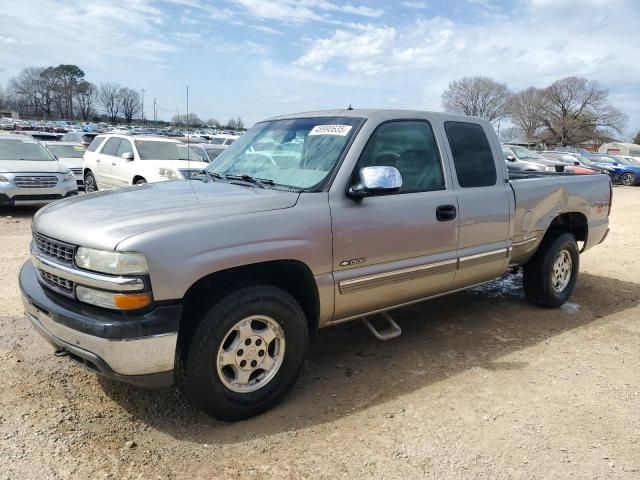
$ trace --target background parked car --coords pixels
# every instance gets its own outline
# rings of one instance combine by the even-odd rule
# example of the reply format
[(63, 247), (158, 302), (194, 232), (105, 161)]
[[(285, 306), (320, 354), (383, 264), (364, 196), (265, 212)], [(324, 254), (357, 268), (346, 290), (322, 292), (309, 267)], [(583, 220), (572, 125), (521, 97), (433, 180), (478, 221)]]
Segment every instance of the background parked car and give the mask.
[(84, 188), (83, 175), (83, 157), (85, 152), (85, 148), (81, 143), (65, 142), (44, 142), (45, 147), (61, 162), (69, 168), (73, 173), (79, 188)]
[(101, 134), (96, 137), (85, 154), (83, 168), (85, 190), (89, 192), (105, 189), (163, 181), (188, 179), (198, 174), (207, 166), (206, 162), (201, 161), (199, 155), (188, 146), (176, 140), (157, 136), (136, 136), (117, 134)]
[(77, 194), (77, 187), (73, 174), (65, 165), (58, 161), (40, 142), (23, 135), (1, 135), (0, 140), (0, 205), (40, 205), (69, 196)]
[(640, 181), (640, 165), (633, 164), (621, 157), (612, 155), (596, 154), (583, 155), (596, 165), (606, 167), (612, 171), (612, 178), (614, 182), (618, 182), (627, 186), (637, 185)]
[(565, 167), (564, 163), (559, 161), (547, 159), (540, 155), (524, 147), (506, 144), (502, 146), (503, 155), (505, 159), (507, 167), (509, 171), (524, 172), (563, 172)]
[(582, 163), (576, 156), (567, 153), (559, 152), (541, 152), (541, 155), (550, 160), (559, 161), (565, 163), (565, 171), (577, 174), (594, 174), (599, 172), (599, 169), (590, 168)]
[(90, 145), (93, 140), (98, 134), (97, 132), (68, 132), (61, 137), (59, 141), (66, 142), (79, 143), (86, 149)]

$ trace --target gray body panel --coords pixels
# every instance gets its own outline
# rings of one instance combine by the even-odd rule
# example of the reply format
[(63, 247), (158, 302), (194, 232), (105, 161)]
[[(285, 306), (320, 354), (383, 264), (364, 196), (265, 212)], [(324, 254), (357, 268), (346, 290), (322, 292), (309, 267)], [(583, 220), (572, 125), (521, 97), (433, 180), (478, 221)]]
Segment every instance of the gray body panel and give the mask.
[[(154, 300), (180, 299), (200, 278), (227, 269), (267, 261), (296, 260), (308, 266), (316, 281), (320, 302), (319, 327), (452, 291), (496, 278), (510, 265), (525, 263), (536, 249), (550, 223), (560, 213), (579, 212), (588, 219), (589, 233), (585, 248), (590, 248), (603, 240), (608, 224), (609, 178), (603, 175), (557, 176), (510, 181), (497, 137), (489, 123), (475, 118), (416, 111), (340, 110), (291, 115), (277, 118), (348, 116), (367, 118), (324, 192), (296, 193), (211, 182), (168, 182), (88, 195), (81, 198), (61, 201), (40, 211), (34, 220), (35, 231), (73, 244), (103, 249), (142, 252), (147, 259)], [(370, 197), (355, 201), (346, 195), (357, 162), (371, 134), (383, 121), (418, 118), (430, 122), (437, 141), (446, 182), (446, 190)], [(496, 184), (489, 187), (461, 188), (456, 179), (455, 168), (443, 125), (447, 120), (480, 124), (489, 138), (497, 172)], [(458, 217), (452, 222), (437, 222), (434, 209), (447, 203), (458, 207)]]

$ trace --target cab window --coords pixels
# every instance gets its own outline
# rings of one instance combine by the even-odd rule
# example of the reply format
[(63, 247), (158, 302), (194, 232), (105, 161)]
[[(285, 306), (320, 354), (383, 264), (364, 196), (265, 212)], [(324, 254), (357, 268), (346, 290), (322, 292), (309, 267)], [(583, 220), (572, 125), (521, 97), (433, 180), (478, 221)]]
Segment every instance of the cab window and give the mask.
[(429, 123), (425, 121), (415, 121), (395, 121), (382, 124), (374, 132), (368, 142), (359, 160), (355, 175), (361, 168), (373, 166), (389, 166), (394, 167), (400, 172), (402, 179), (401, 193), (441, 190), (445, 188), (444, 178), (441, 161), (433, 131)]

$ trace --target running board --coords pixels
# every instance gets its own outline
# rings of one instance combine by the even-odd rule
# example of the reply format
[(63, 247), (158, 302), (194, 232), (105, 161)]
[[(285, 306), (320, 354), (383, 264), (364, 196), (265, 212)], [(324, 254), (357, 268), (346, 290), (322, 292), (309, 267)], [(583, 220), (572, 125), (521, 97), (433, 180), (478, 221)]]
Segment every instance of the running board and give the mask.
[(390, 340), (398, 337), (401, 335), (402, 331), (400, 327), (393, 319), (389, 314), (389, 313), (385, 311), (378, 314), (389, 324), (388, 328), (381, 330), (376, 329), (366, 316), (362, 318), (363, 322), (374, 336), (379, 340), (384, 341)]

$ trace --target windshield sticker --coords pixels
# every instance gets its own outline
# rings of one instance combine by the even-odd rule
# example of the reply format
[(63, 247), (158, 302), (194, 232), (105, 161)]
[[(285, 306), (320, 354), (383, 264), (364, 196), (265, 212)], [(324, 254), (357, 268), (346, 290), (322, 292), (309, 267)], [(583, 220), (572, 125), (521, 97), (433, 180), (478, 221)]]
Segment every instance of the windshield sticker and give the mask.
[(74, 149), (77, 151), (82, 151), (82, 152), (84, 151), (84, 147), (80, 146), (74, 146)]
[(309, 132), (309, 136), (330, 135), (345, 136), (349, 133), (353, 126), (345, 125), (317, 125)]

